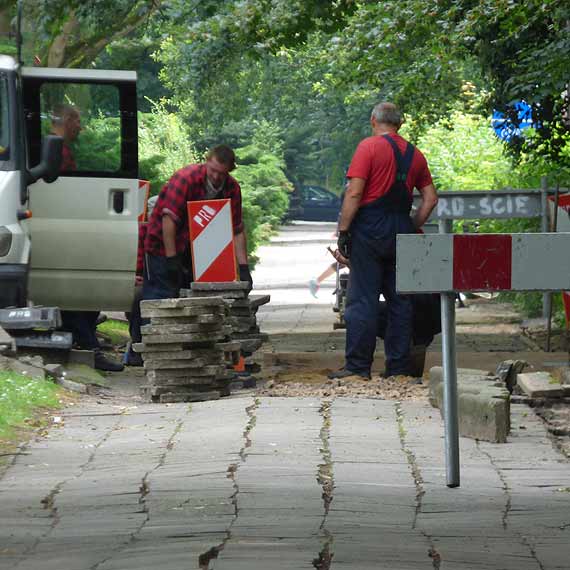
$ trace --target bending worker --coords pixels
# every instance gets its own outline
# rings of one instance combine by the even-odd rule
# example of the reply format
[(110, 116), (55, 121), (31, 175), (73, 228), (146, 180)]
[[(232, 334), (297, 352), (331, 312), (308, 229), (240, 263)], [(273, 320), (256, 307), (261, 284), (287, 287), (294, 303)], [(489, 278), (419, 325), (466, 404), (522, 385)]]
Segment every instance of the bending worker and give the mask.
[[(380, 293), (386, 298), (388, 317), (385, 345), (386, 367), (383, 377), (411, 374), (410, 351), (412, 336), (412, 304), (410, 296), (396, 294), (396, 237), (398, 233), (415, 233), (428, 219), (438, 200), (426, 159), (422, 153), (398, 134), (402, 121), (402, 114), (395, 104), (384, 102), (375, 106), (371, 116), (372, 136), (361, 141), (356, 150), (347, 174), (350, 180), (341, 211), (338, 242), (339, 253), (350, 260), (351, 269), (345, 315), (347, 330), (344, 368), (330, 375), (331, 378), (344, 378), (355, 375), (369, 380), (376, 343)], [(410, 215), (413, 188), (418, 189), (422, 197), (422, 202), (413, 219)]]
[(235, 167), (235, 155), (233, 150), (225, 145), (219, 145), (208, 151), (205, 164), (191, 164), (175, 172), (166, 185), (161, 190), (147, 225), (147, 231), (144, 243), (145, 259), (145, 268), (143, 278), (143, 299), (161, 299), (178, 297), (180, 288), (187, 287), (192, 280), (192, 276), (187, 207), (187, 201), (208, 200), (230, 198), (231, 204), (235, 249), (239, 270), (239, 279), (253, 284), (248, 264), (244, 226), (242, 219), (242, 207), (241, 190), (237, 181), (229, 174)]

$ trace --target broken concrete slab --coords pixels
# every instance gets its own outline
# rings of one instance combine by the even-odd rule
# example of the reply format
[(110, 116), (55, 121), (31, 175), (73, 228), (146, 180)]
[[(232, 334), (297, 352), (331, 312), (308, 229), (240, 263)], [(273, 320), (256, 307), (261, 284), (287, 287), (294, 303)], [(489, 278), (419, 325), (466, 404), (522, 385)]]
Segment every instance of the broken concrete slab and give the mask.
[(250, 302), (250, 306), (253, 308), (257, 308), (270, 302), (272, 296), (268, 295), (250, 295), (249, 298)]
[(187, 369), (189, 370), (202, 368), (206, 366), (206, 361), (200, 358), (175, 360), (167, 359), (158, 359), (150, 358), (145, 355), (144, 358), (144, 365), (145, 369), (161, 370), (174, 369)]
[[(497, 443), (505, 443), (510, 430), (510, 396), (505, 384), (495, 376), (483, 370), (471, 369), (458, 369), (457, 374), (458, 404), (459, 434), (465, 437)], [(434, 367), (430, 370), (429, 391), (429, 398), (431, 405), (443, 410), (443, 367)]]
[(226, 307), (222, 306), (213, 305), (204, 307), (198, 306), (190, 306), (178, 308), (165, 308), (161, 309), (155, 308), (145, 308), (143, 316), (147, 318), (183, 318), (190, 319), (194, 317), (207, 316), (221, 316), (225, 315)]
[(89, 385), (69, 380), (64, 377), (59, 377), (54, 380), (59, 385), (68, 390), (79, 393), (86, 394), (90, 392)]
[(181, 343), (188, 344), (196, 342), (206, 342), (220, 340), (225, 338), (231, 334), (231, 328), (227, 327), (222, 327), (221, 329), (207, 333), (164, 334), (159, 334), (147, 333), (143, 327), (142, 331), (143, 337), (143, 342), (145, 345), (160, 344), (173, 344)]
[(250, 283), (246, 281), (234, 281), (230, 282), (191, 282), (191, 291), (220, 291), (239, 290), (248, 291), (250, 288)]
[(92, 385), (102, 387), (110, 387), (110, 382), (94, 369), (84, 364), (69, 363), (66, 368), (65, 379), (71, 381), (88, 385)]
[(518, 374), (517, 380), (517, 384), (522, 391), (531, 398), (561, 398), (564, 394), (563, 386), (559, 381), (554, 378), (547, 372), (534, 372), (532, 373), (526, 373)]
[(42, 367), (34, 366), (33, 364), (22, 362), (15, 358), (11, 358), (4, 356), (0, 356), (0, 370), (4, 370), (13, 372), (17, 374), (40, 379), (45, 379), (45, 373)]
[[(141, 312), (146, 311), (146, 309), (176, 309), (193, 307), (218, 306), (225, 306), (225, 302), (223, 298), (219, 296), (211, 296), (207, 297), (178, 298), (155, 300), (145, 300), (141, 301)], [(143, 316), (147, 316), (144, 313)]]
[(511, 394), (517, 382), (517, 375), (521, 373), (528, 364), (526, 361), (518, 360), (507, 360), (500, 363), (497, 367), (495, 373), (499, 379), (505, 383), (507, 388)]
[(220, 331), (224, 321), (220, 321), (217, 323), (213, 323), (205, 324), (201, 323), (187, 324), (156, 324), (154, 323), (141, 327), (142, 334), (153, 335), (153, 334), (160, 335), (176, 334), (199, 333), (209, 334)]
[(192, 299), (200, 298), (201, 299), (207, 299), (217, 297), (222, 297), (223, 299), (234, 300), (247, 299), (247, 290), (214, 290), (210, 291), (206, 290), (194, 291), (190, 289), (181, 289), (180, 292), (181, 297)]
[(16, 352), (16, 344), (14, 339), (0, 326), (0, 354), (12, 354)]
[(43, 368), (48, 376), (56, 380), (64, 376), (65, 370), (61, 364), (53, 363), (45, 364)]

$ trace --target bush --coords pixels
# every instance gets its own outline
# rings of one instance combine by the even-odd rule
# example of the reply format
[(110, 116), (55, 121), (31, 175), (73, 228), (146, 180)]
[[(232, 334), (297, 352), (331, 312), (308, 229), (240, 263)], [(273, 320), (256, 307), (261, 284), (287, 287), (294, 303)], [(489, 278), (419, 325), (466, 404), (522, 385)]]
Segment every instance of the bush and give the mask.
[(289, 206), (289, 194), (292, 190), (292, 186), (284, 173), (284, 162), (281, 156), (276, 155), (261, 144), (254, 143), (236, 150), (238, 166), (233, 174), (240, 184), (242, 190), (243, 208), (243, 215), (247, 238), (248, 254), (253, 253), (259, 245), (267, 242), (275, 229), (281, 222)]
[(154, 110), (150, 113), (139, 113), (139, 176), (143, 179), (150, 181), (152, 195), (158, 194), (162, 187), (177, 170), (189, 164), (199, 162), (200, 158), (190, 138), (188, 129), (179, 116), (168, 111), (163, 103), (151, 102)]

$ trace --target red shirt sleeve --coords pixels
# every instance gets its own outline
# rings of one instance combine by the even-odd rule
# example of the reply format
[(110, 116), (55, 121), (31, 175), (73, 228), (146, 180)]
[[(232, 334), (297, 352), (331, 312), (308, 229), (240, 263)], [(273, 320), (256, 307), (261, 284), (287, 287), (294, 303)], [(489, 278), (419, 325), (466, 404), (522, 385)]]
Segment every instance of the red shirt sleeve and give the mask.
[(414, 159), (417, 160), (417, 174), (415, 178), (414, 185), (418, 190), (424, 188), (429, 185), (433, 183), (432, 177), (428, 166), (427, 161), (422, 153), (416, 148), (415, 153)]
[(366, 180), (370, 177), (370, 172), (372, 164), (370, 150), (366, 140), (364, 140), (358, 145), (353, 157), (347, 173), (347, 178), (360, 178)]

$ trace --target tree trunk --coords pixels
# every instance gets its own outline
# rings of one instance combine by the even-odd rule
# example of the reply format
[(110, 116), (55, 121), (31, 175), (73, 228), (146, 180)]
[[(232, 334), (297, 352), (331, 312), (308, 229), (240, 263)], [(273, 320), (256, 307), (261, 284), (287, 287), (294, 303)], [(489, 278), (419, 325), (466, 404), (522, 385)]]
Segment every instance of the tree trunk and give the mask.
[(62, 31), (54, 40), (48, 49), (47, 66), (50, 67), (63, 67), (66, 60), (66, 51), (68, 47), (79, 34), (79, 24), (73, 11), (63, 26)]

